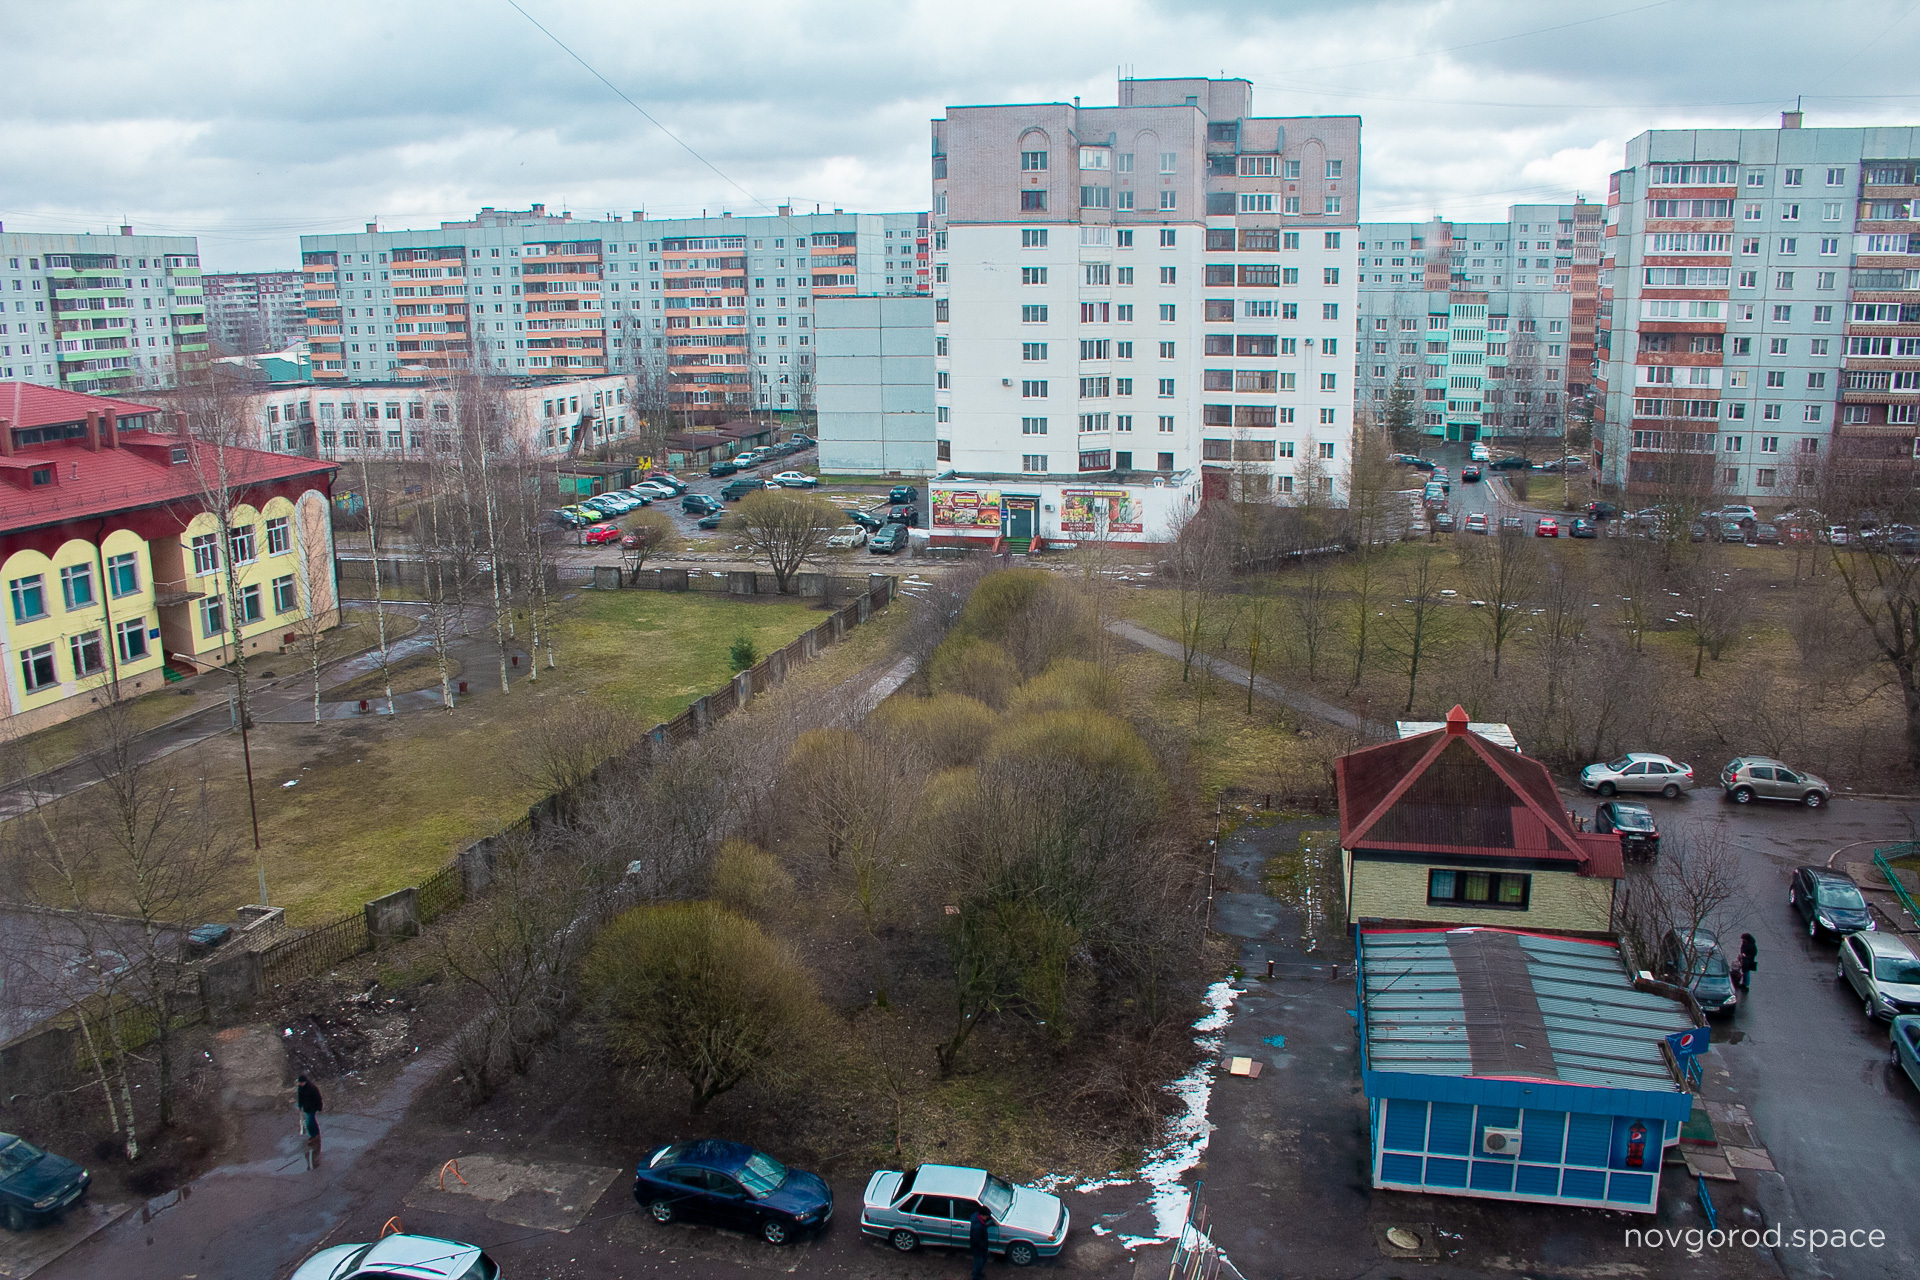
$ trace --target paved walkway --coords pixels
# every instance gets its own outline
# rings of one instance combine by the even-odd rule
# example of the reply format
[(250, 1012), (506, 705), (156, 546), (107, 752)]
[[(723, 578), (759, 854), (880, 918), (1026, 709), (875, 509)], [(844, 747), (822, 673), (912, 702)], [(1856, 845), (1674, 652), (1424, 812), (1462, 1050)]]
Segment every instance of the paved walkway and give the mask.
[[(1286, 705), (1303, 714), (1374, 739), (1385, 739), (1394, 735), (1390, 725), (1368, 719), (1311, 695), (1287, 688), (1263, 677), (1254, 676), (1253, 690), (1266, 699)], [(1105, 624), (1109, 632), (1138, 646), (1178, 660), (1182, 658), (1182, 648), (1177, 642), (1129, 622), (1117, 620)], [(1244, 687), (1249, 679), (1246, 669), (1200, 654), (1194, 663), (1211, 671), (1217, 676)]]

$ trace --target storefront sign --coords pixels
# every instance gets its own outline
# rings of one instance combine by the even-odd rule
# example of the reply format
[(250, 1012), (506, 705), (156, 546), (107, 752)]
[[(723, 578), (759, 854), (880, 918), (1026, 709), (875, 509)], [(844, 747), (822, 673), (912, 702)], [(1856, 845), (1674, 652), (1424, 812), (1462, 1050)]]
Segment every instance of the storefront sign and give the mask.
[(997, 532), (1002, 525), (1001, 494), (999, 490), (962, 490), (934, 488), (930, 493), (932, 511), (931, 526), (964, 529), (991, 529)]
[(1142, 506), (1138, 496), (1124, 489), (1070, 489), (1062, 492), (1061, 527), (1067, 533), (1095, 533), (1103, 531), (1113, 534), (1142, 533), (1144, 528)]

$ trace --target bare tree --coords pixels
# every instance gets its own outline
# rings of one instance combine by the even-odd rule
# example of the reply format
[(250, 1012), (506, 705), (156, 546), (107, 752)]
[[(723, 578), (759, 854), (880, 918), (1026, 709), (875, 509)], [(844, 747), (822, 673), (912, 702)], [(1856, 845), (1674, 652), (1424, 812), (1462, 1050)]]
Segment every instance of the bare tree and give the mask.
[(1207, 628), (1213, 624), (1213, 609), (1230, 576), (1233, 532), (1229, 513), (1221, 505), (1202, 503), (1188, 512), (1177, 526), (1164, 563), (1164, 575), (1173, 585), (1178, 611), (1178, 638), (1182, 652), (1182, 680), (1189, 680)]
[(1332, 637), (1335, 625), (1334, 612), (1335, 588), (1334, 574), (1326, 556), (1313, 556), (1308, 559), (1297, 578), (1289, 602), (1294, 625), (1293, 636), (1305, 661), (1307, 677), (1310, 683), (1317, 680), (1317, 668)]
[(671, 517), (664, 512), (648, 508), (635, 513), (623, 521), (622, 566), (627, 573), (629, 582), (636, 582), (649, 557), (671, 555), (684, 544)]
[(1743, 861), (1722, 823), (1693, 822), (1663, 836), (1659, 856), (1628, 868), (1619, 915), (1623, 930), (1634, 942), (1641, 963), (1652, 968), (1662, 940), (1670, 931), (1678, 938), (1680, 959), (1686, 971), (1667, 974), (1683, 984), (1709, 962), (1700, 937), (1702, 931), (1723, 934), (1730, 917), (1744, 900), (1746, 877)]
[(1563, 692), (1568, 686), (1579, 650), (1592, 624), (1590, 613), (1593, 604), (1585, 573), (1566, 559), (1556, 558), (1549, 564), (1542, 580), (1533, 629), (1533, 645), (1540, 658), (1543, 678), (1543, 722), (1550, 724), (1558, 713)]
[(1505, 646), (1523, 624), (1538, 580), (1539, 558), (1533, 541), (1519, 529), (1501, 529), (1495, 538), (1470, 540), (1462, 550), (1467, 584), (1475, 599), (1475, 618), (1492, 653), (1492, 673), (1498, 678)]
[(825, 552), (826, 542), (841, 521), (841, 511), (821, 498), (792, 492), (763, 491), (747, 495), (736, 509), (735, 516), (751, 553), (767, 558), (779, 594), (787, 594), (794, 575)]
[(1675, 577), (1682, 605), (1677, 614), (1683, 631), (1693, 639), (1695, 651), (1694, 678), (1703, 676), (1703, 663), (1709, 656), (1717, 663), (1749, 625), (1750, 598), (1741, 581), (1720, 563), (1718, 555), (1702, 555)]
[(1398, 586), (1403, 599), (1388, 611), (1380, 645), (1403, 663), (1407, 679), (1407, 694), (1403, 713), (1413, 712), (1421, 666), (1439, 652), (1450, 637), (1451, 621), (1443, 589), (1437, 549), (1422, 545), (1413, 550), (1405, 564)]
[[(1920, 765), (1920, 559), (1889, 537), (1859, 537), (1849, 545), (1830, 547), (1833, 576), (1871, 647), (1876, 660), (1900, 689), (1904, 709), (1908, 759)], [(1916, 504), (1909, 477), (1896, 467), (1854, 475), (1835, 472), (1826, 506), (1831, 510), (1873, 510), (1888, 524), (1901, 520), (1914, 523)]]

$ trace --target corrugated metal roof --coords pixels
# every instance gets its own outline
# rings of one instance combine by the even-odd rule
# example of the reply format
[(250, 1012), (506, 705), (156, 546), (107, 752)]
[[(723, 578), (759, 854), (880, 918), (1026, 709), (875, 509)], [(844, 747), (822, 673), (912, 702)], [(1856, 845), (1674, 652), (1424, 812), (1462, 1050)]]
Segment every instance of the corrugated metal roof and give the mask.
[(1457, 1077), (1518, 1075), (1601, 1087), (1661, 1091), (1678, 1090), (1660, 1047), (1664, 1036), (1692, 1025), (1680, 1003), (1632, 988), (1615, 945), (1496, 930), (1460, 929), (1425, 931), (1362, 931), (1359, 940), (1364, 979), (1364, 1031), (1371, 1070)]

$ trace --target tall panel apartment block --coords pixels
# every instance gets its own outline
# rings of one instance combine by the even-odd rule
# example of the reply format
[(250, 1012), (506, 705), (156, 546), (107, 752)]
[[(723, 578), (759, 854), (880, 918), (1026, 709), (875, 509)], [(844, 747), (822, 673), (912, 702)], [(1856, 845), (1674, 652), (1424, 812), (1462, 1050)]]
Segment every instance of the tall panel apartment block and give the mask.
[(753, 411), (798, 411), (813, 407), (813, 300), (855, 294), (910, 295), (929, 291), (927, 214), (801, 213), (782, 205), (776, 215), (683, 219), (581, 220), (535, 205), (526, 210), (482, 209), (475, 218), (430, 229), (302, 237), (308, 333), (317, 380), (438, 378), (457, 368), (474, 367), (525, 377), (577, 378), (621, 373), (652, 378), (666, 389), (662, 401), (691, 415), (722, 417)]
[(1920, 224), (1915, 221), (1920, 129), (1802, 129), (1799, 113), (1787, 113), (1776, 130), (1665, 130), (1646, 132), (1627, 143), (1626, 166), (1611, 177), (1601, 275), (1603, 425), (1596, 443), (1604, 480), (1645, 492), (1682, 479), (1702, 492), (1785, 506), (1809, 496), (1824, 464), (1909, 467), (1920, 448)]
[(819, 298), (815, 310), (818, 380), (817, 427), (822, 472), (888, 475), (931, 473), (935, 466), (934, 303), (926, 296), (887, 297), (857, 296)]
[(206, 359), (209, 351), (201, 267), (194, 236), (143, 236), (124, 225), (119, 235), (0, 232), (0, 378), (83, 392), (117, 392), (173, 385), (180, 365)]
[(1353, 256), (1361, 189), (1359, 117), (1262, 118), (1252, 115), (1252, 85), (1244, 79), (1122, 79), (1115, 107), (1081, 107), (1078, 102), (954, 107), (933, 123), (936, 388), (941, 463), (962, 474), (1065, 479), (1092, 476), (1194, 485), (1206, 471), (1285, 499), (1309, 478), (1323, 499), (1344, 500), (1352, 424), (1352, 342), (1357, 284)]

